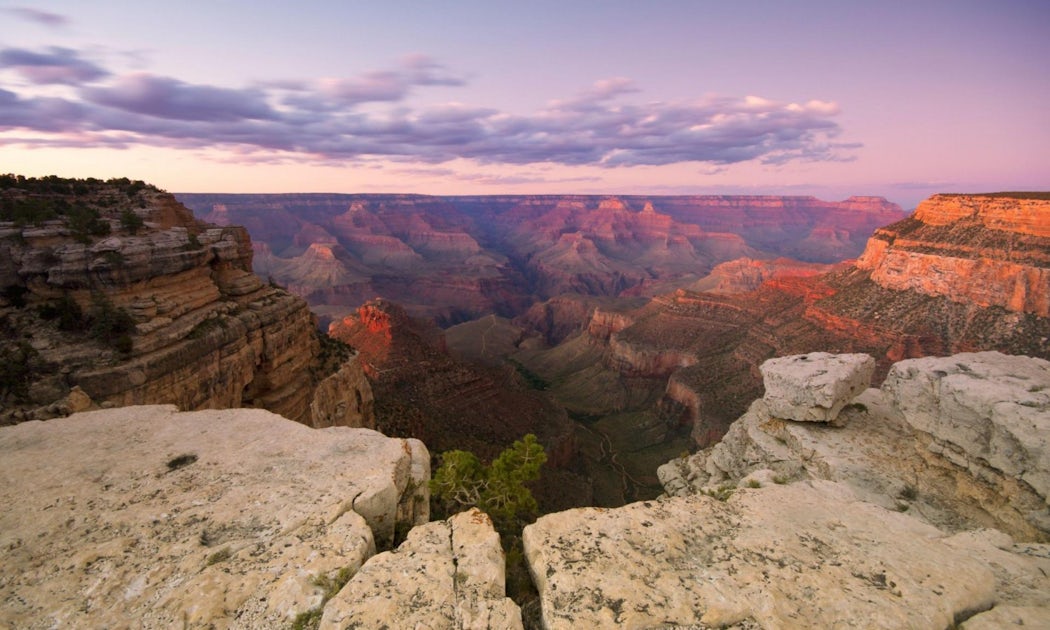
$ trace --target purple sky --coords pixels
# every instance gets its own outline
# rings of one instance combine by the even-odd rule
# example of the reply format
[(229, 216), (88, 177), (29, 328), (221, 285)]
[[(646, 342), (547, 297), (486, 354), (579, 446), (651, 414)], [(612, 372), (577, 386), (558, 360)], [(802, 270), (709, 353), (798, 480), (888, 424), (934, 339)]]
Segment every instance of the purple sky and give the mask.
[(1050, 189), (1050, 5), (1040, 0), (987, 2), (577, 1), (489, 2), (233, 2), (68, 2), (0, 3), (0, 172), (145, 179), (171, 191), (500, 193), (811, 194), (834, 200), (853, 194), (883, 195), (908, 207), (933, 192)]

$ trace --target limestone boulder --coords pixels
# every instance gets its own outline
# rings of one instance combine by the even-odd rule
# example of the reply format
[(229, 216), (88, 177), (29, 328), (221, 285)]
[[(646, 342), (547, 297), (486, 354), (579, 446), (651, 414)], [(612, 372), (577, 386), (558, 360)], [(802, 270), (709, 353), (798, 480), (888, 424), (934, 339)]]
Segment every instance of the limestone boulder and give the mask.
[(989, 609), (997, 598), (995, 573), (964, 550), (951, 547), (938, 529), (901, 513), (860, 501), (843, 483), (808, 481), (737, 491), (725, 502), (702, 494), (635, 503), (616, 509), (585, 508), (547, 515), (523, 530), (526, 557), (541, 598), (543, 624), (546, 629), (665, 626), (776, 628), (945, 628), (974, 611)]
[(428, 453), (419, 441), (388, 438), (371, 430), (340, 427), (315, 430), (262, 410), (245, 409), (180, 413), (172, 406), (143, 406), (88, 412), (45, 422), (31, 422), (0, 428), (0, 505), (0, 547), (5, 551), (0, 573), (0, 627), (286, 628), (297, 614), (320, 605), (323, 595), (315, 582), (343, 570), (354, 572), (379, 548), (388, 546), (395, 530), (427, 522)]
[(324, 629), (365, 628), (403, 628), (511, 630), (522, 627), (520, 610), (505, 594), (505, 566), (500, 540), (488, 516), (475, 509), (454, 516), (445, 521), (436, 521), (413, 529), (397, 549), (374, 556), (325, 607), (320, 627)]
[(836, 420), (840, 411), (858, 395), (869, 387), (875, 367), (875, 360), (867, 354), (834, 354), (819, 352), (768, 359), (760, 366), (765, 388), (764, 401), (773, 415), (780, 418), (798, 421), (831, 422)]
[(1050, 375), (1050, 362), (1042, 359), (1010, 356), (995, 352), (961, 354), (942, 358), (932, 357), (902, 361), (891, 368), (883, 387), (908, 424), (920, 432), (927, 449), (975, 475), (1001, 487), (1003, 494), (1013, 498), (1035, 527), (1050, 534)]

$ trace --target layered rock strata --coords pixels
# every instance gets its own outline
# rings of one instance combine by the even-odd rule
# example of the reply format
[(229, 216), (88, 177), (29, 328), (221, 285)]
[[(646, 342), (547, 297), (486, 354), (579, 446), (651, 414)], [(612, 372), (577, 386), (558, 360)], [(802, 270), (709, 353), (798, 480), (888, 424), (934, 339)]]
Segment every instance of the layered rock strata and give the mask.
[(372, 421), (366, 400), (372, 395), (363, 376), (343, 372), (316, 401), (315, 388), (340, 366), (323, 367), (314, 318), (304, 300), (265, 283), (252, 273), (252, 245), (245, 228), (209, 226), (199, 222), (171, 196), (147, 187), (130, 198), (111, 184), (79, 184), (89, 190), (78, 194), (34, 193), (16, 188), (5, 189), (0, 197), (10, 203), (81, 204), (97, 212), (105, 236), (77, 234), (71, 219), (57, 218), (31, 223), (0, 223), (0, 281), (10, 299), (0, 305), (0, 323), (13, 334), (12, 343), (24, 350), (24, 369), (32, 382), (20, 396), (5, 396), (2, 417), (7, 423), (62, 415), (73, 410), (70, 391), (83, 392), (95, 406), (172, 403), (185, 410), (247, 406), (262, 407), (309, 425), (316, 414), (323, 424), (338, 422), (362, 427)]
[(443, 628), (463, 630), (513, 630), (522, 628), (521, 614), (517, 605), (505, 596), (504, 558), (499, 538), (488, 516), (475, 508), (442, 521), (433, 522), (411, 529), (407, 538), (396, 550), (382, 553), (368, 560), (343, 589), (326, 605), (320, 625), (321, 629), (366, 628)]
[(744, 256), (767, 258), (783, 256), (827, 263), (858, 255), (872, 230), (904, 216), (899, 207), (880, 198), (855, 197), (841, 202), (825, 202), (811, 197), (599, 196), (568, 195), (445, 197), (414, 195), (241, 195), (179, 194), (179, 198), (209, 222), (246, 225), (257, 242), (256, 272), (271, 276), (306, 298), (314, 309), (334, 319), (376, 295), (403, 304), (411, 314), (431, 317), (444, 326), (490, 314), (510, 317), (523, 313), (536, 301), (568, 292), (602, 296), (653, 295), (698, 281), (717, 264)]
[(395, 533), (428, 521), (429, 453), (420, 441), (387, 438), (373, 431), (341, 427), (314, 430), (262, 410), (234, 410), (179, 413), (171, 406), (139, 406), (77, 414), (70, 417), (0, 428), (4, 464), (0, 476), (0, 545), (6, 552), (0, 571), (0, 625), (23, 628), (77, 627), (206, 628), (287, 628), (296, 616), (322, 603), (321, 583), (341, 572), (353, 574), (378, 549), (390, 547)]
[(915, 291), (956, 301), (1050, 317), (1050, 252), (1046, 244), (1050, 236), (1050, 200), (966, 195), (936, 195), (919, 205), (912, 218), (877, 230), (857, 264), (858, 268), (871, 272), (871, 279), (883, 288)]

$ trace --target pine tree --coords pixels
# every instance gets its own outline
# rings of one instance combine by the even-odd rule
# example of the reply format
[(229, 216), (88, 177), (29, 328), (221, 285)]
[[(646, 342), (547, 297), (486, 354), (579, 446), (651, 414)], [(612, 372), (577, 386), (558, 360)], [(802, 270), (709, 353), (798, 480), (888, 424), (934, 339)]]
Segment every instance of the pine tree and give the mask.
[(518, 530), (522, 522), (538, 510), (535, 499), (525, 483), (538, 479), (541, 467), (547, 460), (546, 454), (534, 435), (528, 434), (503, 451), (490, 465), (483, 465), (473, 453), (459, 450), (448, 451), (442, 454), (442, 463), (430, 481), (431, 492), (443, 510), (449, 514), (476, 507), (487, 513), (501, 532), (509, 532)]

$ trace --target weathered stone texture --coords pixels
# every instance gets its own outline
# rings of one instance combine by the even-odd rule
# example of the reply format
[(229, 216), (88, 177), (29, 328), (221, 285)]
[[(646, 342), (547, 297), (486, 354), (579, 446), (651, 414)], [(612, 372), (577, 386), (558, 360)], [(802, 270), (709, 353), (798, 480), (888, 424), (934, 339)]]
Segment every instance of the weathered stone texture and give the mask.
[(320, 628), (324, 629), (363, 628), (419, 628), (469, 630), (511, 630), (522, 627), (520, 611), (515, 603), (505, 597), (504, 558), (499, 538), (488, 516), (475, 508), (442, 521), (433, 522), (413, 529), (404, 543), (394, 550), (380, 554), (369, 560), (342, 590), (326, 605)]
[(0, 429), (0, 505), (0, 547), (5, 550), (0, 572), (0, 626), (24, 628), (76, 627), (203, 628), (286, 628), (295, 615), (320, 604), (321, 592), (313, 580), (346, 568), (354, 571), (379, 548), (389, 546), (395, 530), (427, 522), (429, 455), (419, 441), (387, 438), (371, 430), (340, 427), (314, 430), (259, 409), (179, 413), (171, 406), (143, 406), (84, 413), (45, 422), (29, 422)]
[(943, 533), (911, 517), (857, 500), (846, 486), (822, 480), (738, 491), (726, 502), (698, 495), (631, 504), (614, 510), (586, 508), (544, 516), (524, 530), (525, 553), (541, 596), (544, 628), (662, 627), (669, 624), (702, 627), (813, 628), (946, 628), (959, 613), (989, 608), (995, 600), (995, 577), (989, 568), (942, 541)]
[(769, 410), (775, 417), (799, 421), (834, 422), (842, 408), (869, 387), (875, 367), (875, 360), (867, 354), (844, 354), (836, 355), (820, 352), (769, 359), (760, 366), (765, 388), (764, 400)]

